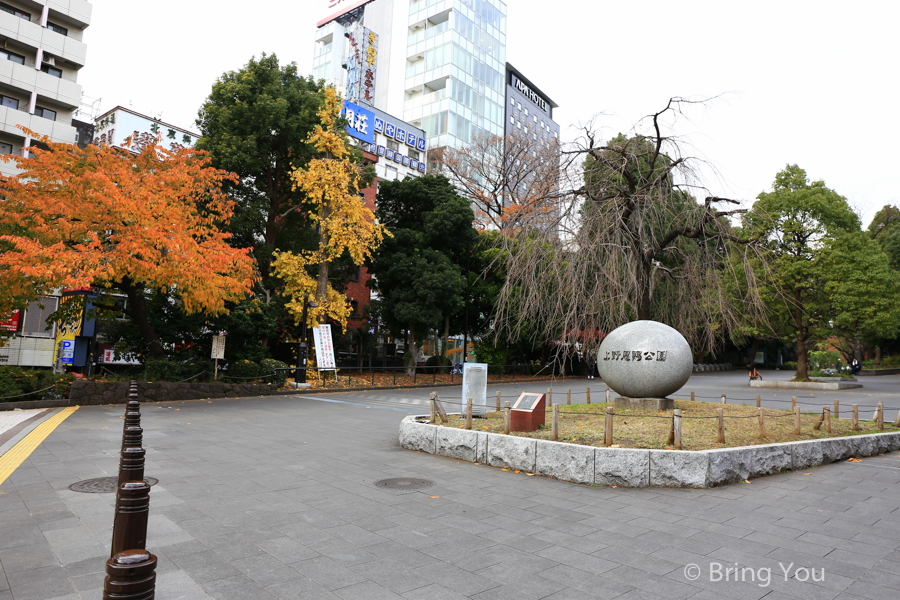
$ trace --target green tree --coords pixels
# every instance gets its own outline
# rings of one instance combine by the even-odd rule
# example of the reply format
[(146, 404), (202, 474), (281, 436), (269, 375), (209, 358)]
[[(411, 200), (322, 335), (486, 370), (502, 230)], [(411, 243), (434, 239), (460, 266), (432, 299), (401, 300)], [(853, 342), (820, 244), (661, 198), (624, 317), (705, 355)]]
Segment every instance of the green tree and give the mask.
[(196, 146), (210, 153), (214, 166), (237, 174), (239, 181), (228, 190), (237, 204), (230, 228), (237, 247), (252, 247), (261, 275), (266, 279), (270, 274), (273, 253), (296, 236), (296, 229), (309, 225), (303, 215), (305, 194), (296, 188), (291, 176), (295, 168), (304, 167), (316, 152), (308, 138), (319, 123), (317, 114), (323, 103), (320, 85), (310, 77), (299, 77), (295, 63), (280, 65), (277, 56), (263, 54), (259, 59), (253, 58), (240, 70), (226, 72), (217, 80), (200, 110), (197, 122), (202, 134)]
[(887, 254), (894, 270), (900, 271), (900, 208), (892, 205), (886, 205), (876, 214), (868, 229), (871, 238), (877, 241), (882, 250)]
[(837, 340), (837, 346), (849, 364), (861, 342), (879, 347), (879, 342), (896, 338), (900, 327), (900, 312), (896, 300), (900, 292), (900, 273), (891, 268), (890, 259), (881, 249), (876, 241), (864, 232), (858, 231), (840, 235), (822, 250), (820, 262), (829, 315), (827, 332)]
[[(826, 268), (825, 251), (843, 235), (860, 230), (860, 221), (843, 196), (828, 188), (823, 181), (810, 182), (805, 171), (796, 165), (789, 165), (777, 174), (771, 192), (763, 192), (743, 221), (748, 234), (765, 242), (770, 256), (770, 268), (765, 289), (766, 304), (769, 308), (768, 327), (777, 337), (794, 340), (798, 357), (797, 380), (808, 381), (808, 353), (812, 341), (826, 337), (833, 316), (826, 280), (837, 275), (833, 268), (830, 273)], [(757, 270), (765, 268), (756, 263)]]
[(375, 253), (370, 264), (374, 285), (381, 298), (377, 301), (377, 310), (392, 331), (406, 330), (409, 338), (409, 368), (413, 370), (418, 354), (418, 340), (423, 339), (431, 329), (437, 328), (463, 307), (466, 282), (462, 274), (465, 257), (475, 244), (477, 233), (472, 226), (473, 213), (467, 201), (460, 196), (444, 176), (427, 176), (414, 179), (381, 182), (378, 194), (376, 216), (392, 234)]

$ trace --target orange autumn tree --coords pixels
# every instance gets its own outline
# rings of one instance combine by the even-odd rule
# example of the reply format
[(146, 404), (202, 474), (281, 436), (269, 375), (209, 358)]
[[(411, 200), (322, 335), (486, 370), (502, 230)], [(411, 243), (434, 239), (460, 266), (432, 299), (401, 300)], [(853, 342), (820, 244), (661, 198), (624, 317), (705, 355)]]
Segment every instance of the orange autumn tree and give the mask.
[[(248, 249), (231, 248), (228, 243), (229, 234), (219, 229), (232, 216), (232, 203), (222, 191), (222, 182), (235, 180), (233, 175), (210, 167), (207, 153), (188, 148), (165, 149), (154, 142), (129, 151), (107, 146), (78, 147), (54, 142), (25, 130), (45, 148), (31, 147), (32, 157), (2, 156), (4, 161), (17, 163), (22, 173), (0, 180), (0, 242), (4, 250), (0, 256), (0, 289), (14, 289), (19, 297), (34, 297), (52, 290), (90, 287), (100, 296), (91, 302), (100, 310), (125, 312), (138, 328), (153, 358), (164, 359), (165, 352), (147, 316), (147, 296), (153, 291), (171, 291), (187, 313), (226, 314), (225, 302), (241, 300), (250, 290), (257, 273)], [(126, 309), (116, 308), (112, 298), (124, 295), (127, 299)]]
[[(309, 143), (315, 147), (318, 157), (310, 160), (306, 169), (297, 168), (293, 173), (294, 189), (305, 193), (309, 207), (308, 216), (319, 232), (319, 248), (297, 254), (286, 252), (278, 254), (274, 264), (275, 272), (285, 283), (285, 292), (292, 300), (287, 306), (297, 321), (301, 319), (306, 298), (313, 297), (317, 306), (309, 311), (308, 324), (323, 323), (331, 317), (345, 329), (350, 310), (346, 297), (329, 284), (329, 264), (347, 252), (354, 264), (361, 265), (381, 243), (385, 234), (384, 226), (376, 223), (374, 215), (358, 194), (361, 176), (360, 167), (351, 160), (346, 131), (340, 126), (342, 101), (332, 86), (324, 89), (324, 103), (318, 114), (320, 123), (309, 137)], [(315, 278), (309, 272), (314, 266), (317, 270)]]

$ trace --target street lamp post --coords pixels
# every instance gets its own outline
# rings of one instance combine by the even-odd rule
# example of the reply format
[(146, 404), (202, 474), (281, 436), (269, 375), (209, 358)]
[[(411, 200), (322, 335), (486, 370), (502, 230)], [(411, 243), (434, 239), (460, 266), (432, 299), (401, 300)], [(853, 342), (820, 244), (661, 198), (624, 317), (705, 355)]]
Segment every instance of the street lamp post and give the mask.
[(306, 372), (308, 352), (307, 337), (307, 312), (310, 307), (314, 308), (318, 307), (317, 303), (308, 301), (308, 293), (304, 297), (302, 317), (301, 341), (299, 349), (297, 366), (298, 372), (296, 379), (298, 383), (306, 383)]

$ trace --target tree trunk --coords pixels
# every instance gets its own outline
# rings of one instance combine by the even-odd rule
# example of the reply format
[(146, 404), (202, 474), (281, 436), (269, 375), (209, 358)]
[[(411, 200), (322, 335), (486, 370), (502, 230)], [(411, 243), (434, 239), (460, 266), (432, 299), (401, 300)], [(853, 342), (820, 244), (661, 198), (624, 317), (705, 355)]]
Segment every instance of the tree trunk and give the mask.
[(449, 315), (445, 317), (443, 340), (440, 354), (442, 358), (446, 358), (449, 341), (449, 332), (450, 320)]
[(652, 275), (651, 266), (649, 263), (645, 264), (643, 262), (639, 267), (640, 272), (638, 279), (640, 285), (637, 316), (638, 320), (651, 320), (651, 301), (652, 295), (651, 291), (652, 283), (651, 279)]
[(882, 354), (880, 346), (875, 346), (875, 367), (877, 368), (881, 367), (882, 361)]
[(414, 325), (410, 324), (408, 331), (408, 343), (406, 347), (407, 349), (407, 357), (406, 374), (409, 376), (413, 376), (417, 365), (418, 353), (418, 348), (416, 342)]
[(754, 338), (750, 348), (749, 356), (747, 360), (746, 366), (749, 368), (754, 366), (755, 362), (755, 358), (759, 348), (759, 339)]
[(805, 381), (809, 381), (808, 372), (808, 358), (806, 344), (807, 335), (803, 332), (798, 332), (796, 346), (798, 358), (797, 363), (797, 369), (795, 377), (796, 380)]
[(158, 360), (164, 360), (166, 356), (162, 345), (148, 318), (146, 300), (143, 293), (143, 288), (135, 285), (129, 281), (123, 280), (120, 289), (125, 293), (128, 300), (128, 308), (125, 312), (133, 321), (138, 328), (147, 346), (151, 358)]

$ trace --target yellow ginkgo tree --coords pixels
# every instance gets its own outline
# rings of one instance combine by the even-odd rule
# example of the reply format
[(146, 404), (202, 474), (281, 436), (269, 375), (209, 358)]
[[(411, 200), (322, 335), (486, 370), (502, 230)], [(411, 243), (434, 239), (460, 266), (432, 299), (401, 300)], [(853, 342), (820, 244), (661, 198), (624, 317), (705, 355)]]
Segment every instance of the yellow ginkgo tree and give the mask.
[[(360, 165), (353, 162), (347, 143), (347, 134), (340, 125), (342, 101), (332, 86), (324, 90), (324, 103), (318, 114), (320, 122), (308, 139), (319, 155), (311, 160), (305, 169), (297, 168), (292, 175), (295, 190), (300, 190), (306, 195), (309, 208), (309, 218), (320, 234), (318, 248), (298, 253), (285, 252), (277, 254), (274, 264), (275, 273), (285, 282), (285, 294), (292, 300), (286, 305), (297, 321), (301, 321), (306, 298), (314, 296), (317, 306), (308, 311), (308, 324), (323, 323), (329, 318), (339, 323), (345, 330), (350, 308), (344, 295), (333, 288), (328, 281), (330, 263), (347, 252), (355, 265), (361, 265), (381, 243), (386, 232), (382, 226), (376, 223), (374, 215), (358, 194), (361, 174)], [(314, 264), (319, 268), (314, 278), (309, 272)]]

